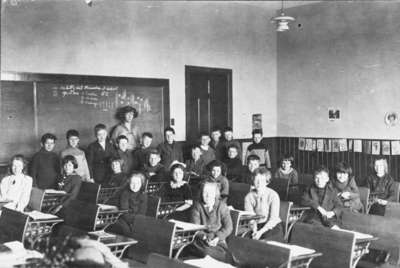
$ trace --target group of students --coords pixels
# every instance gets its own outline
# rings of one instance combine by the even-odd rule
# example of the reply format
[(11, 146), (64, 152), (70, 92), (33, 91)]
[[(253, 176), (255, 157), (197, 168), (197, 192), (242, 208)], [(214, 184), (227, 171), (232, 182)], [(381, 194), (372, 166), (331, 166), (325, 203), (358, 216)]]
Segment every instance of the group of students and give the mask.
[[(281, 161), (279, 168), (272, 174), (270, 157), (268, 148), (262, 141), (262, 130), (252, 131), (253, 141), (246, 153), (246, 166), (242, 165), (240, 143), (233, 139), (233, 130), (228, 127), (222, 131), (217, 128), (210, 133), (200, 133), (199, 142), (191, 147), (191, 158), (184, 163), (182, 148), (175, 140), (175, 130), (168, 126), (164, 132), (165, 141), (156, 147), (152, 146), (152, 134), (144, 131), (139, 142), (136, 136), (137, 130), (126, 132), (126, 127), (119, 125), (115, 128), (109, 141), (106, 125), (99, 124), (93, 129), (97, 140), (90, 144), (85, 151), (79, 148), (79, 131), (69, 129), (66, 134), (67, 146), (60, 155), (54, 152), (56, 137), (48, 133), (41, 137), (41, 149), (33, 156), (28, 173), (26, 161), (22, 155), (17, 155), (11, 158), (9, 174), (0, 181), (0, 201), (7, 201), (7, 207), (21, 211), (28, 205), (32, 185), (42, 189), (60, 189), (69, 193), (60, 205), (52, 212), (64, 217), (64, 208), (78, 195), (81, 183), (85, 181), (98, 183), (106, 187), (121, 187), (114, 200), (118, 208), (129, 211), (120, 217), (118, 221), (108, 228), (114, 232), (129, 236), (133, 232), (135, 215), (146, 213), (147, 205), (146, 183), (165, 181), (158, 194), (163, 202), (183, 202), (170, 217), (207, 226), (207, 230), (187, 250), (193, 255), (203, 256), (207, 254), (225, 262), (234, 262), (226, 246), (225, 239), (232, 233), (232, 223), (227, 202), (229, 195), (229, 183), (236, 182), (251, 184), (250, 190), (243, 200), (245, 210), (263, 216), (260, 220), (253, 223), (253, 229), (249, 236), (254, 239), (270, 239), (283, 241), (283, 232), (279, 215), (280, 207), (280, 198), (277, 192), (267, 186), (273, 180), (285, 180), (295, 188), (299, 181), (297, 172), (293, 167), (293, 157), (285, 156)], [(350, 167), (347, 163), (339, 162), (331, 179), (327, 168), (321, 167), (314, 171), (314, 183), (302, 193), (301, 204), (312, 208), (304, 214), (302, 221), (329, 226), (340, 225), (340, 214), (345, 208), (358, 213), (364, 209), (360, 200), (358, 188)], [(389, 176), (387, 161), (383, 158), (377, 158), (374, 163), (374, 173), (368, 177), (367, 184), (375, 198), (369, 213), (383, 215), (385, 206), (388, 201), (395, 201), (394, 180)], [(188, 181), (196, 180), (201, 183), (199, 196), (194, 196)], [(128, 108), (123, 116), (132, 116), (136, 116)]]

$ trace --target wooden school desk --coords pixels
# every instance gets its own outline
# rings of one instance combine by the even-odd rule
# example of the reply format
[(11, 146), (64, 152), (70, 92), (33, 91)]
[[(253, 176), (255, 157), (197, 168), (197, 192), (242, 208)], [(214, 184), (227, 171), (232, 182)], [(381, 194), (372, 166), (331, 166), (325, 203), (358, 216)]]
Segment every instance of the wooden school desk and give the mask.
[(33, 246), (36, 241), (50, 235), (54, 226), (59, 223), (65, 221), (57, 216), (51, 214), (47, 214), (36, 211), (33, 211), (25, 214), (29, 215), (27, 227), (24, 234), (24, 240), (28, 243)]
[(159, 192), (161, 188), (167, 182), (161, 181), (163, 182), (147, 182), (145, 189), (145, 192), (149, 194), (155, 195)]
[(196, 235), (201, 231), (206, 230), (206, 227), (203, 225), (194, 224), (175, 220), (169, 220), (169, 222), (175, 223), (175, 231), (172, 243), (173, 254), (175, 259), (178, 259), (181, 253), (184, 248), (192, 243)]
[(230, 209), (230, 213), (232, 220), (233, 228), (232, 235), (235, 236), (244, 236), (250, 231), (252, 231), (252, 221), (256, 221), (263, 218), (263, 216), (240, 210)]
[(96, 240), (101, 242), (111, 249), (111, 251), (116, 257), (121, 258), (124, 254), (125, 250), (129, 247), (139, 242), (138, 241), (132, 238), (102, 231), (97, 231), (93, 232), (88, 232), (89, 237)]
[(28, 206), (30, 209), (48, 213), (62, 203), (62, 200), (69, 194), (65, 193), (67, 192), (50, 189), (43, 190), (35, 187), (33, 187), (31, 193), (30, 200)]
[(157, 215), (157, 218), (161, 219), (165, 219), (170, 215), (175, 212), (177, 208), (185, 204), (185, 201), (179, 201), (175, 202), (162, 202), (160, 203)]
[(228, 241), (228, 247), (230, 251), (239, 263), (239, 267), (263, 268), (268, 267), (291, 268), (307, 268), (313, 260), (313, 259), (322, 255), (323, 254), (319, 253), (312, 249), (291, 245), (281, 243), (273, 241), (261, 241), (238, 237), (231, 237)]

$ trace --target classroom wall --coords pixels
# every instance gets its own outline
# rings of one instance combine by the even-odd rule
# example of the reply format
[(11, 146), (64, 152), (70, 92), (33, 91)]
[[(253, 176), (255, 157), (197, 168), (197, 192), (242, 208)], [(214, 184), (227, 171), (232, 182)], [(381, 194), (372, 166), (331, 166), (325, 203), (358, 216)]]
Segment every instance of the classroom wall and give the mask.
[(251, 114), (262, 113), (265, 136), (276, 136), (277, 107), (276, 72), (276, 36), (273, 25), (268, 22), (277, 9), (262, 3), (256, 5), (243, 2), (178, 2), (94, 1), (94, 5), (90, 8), (82, 1), (23, 1), (15, 6), (8, 5), (2, 7), (1, 26), (1, 71), (74, 74), (160, 78), (170, 79), (170, 96), (171, 118), (175, 119), (178, 140), (185, 140), (185, 92), (184, 65), (191, 65), (233, 69), (233, 125), (237, 138), (250, 137), (251, 127)]
[[(297, 18), (290, 31), (278, 34), (277, 47), (278, 122), (277, 131), (280, 137), (331, 137), (393, 139), (400, 139), (400, 123), (395, 127), (387, 127), (384, 122), (385, 113), (396, 110), (400, 115), (400, 74), (400, 1), (357, 1), (351, 2), (339, 1), (325, 2), (287, 9), (286, 13)], [(334, 122), (328, 121), (328, 111), (329, 107), (341, 109), (341, 120)]]

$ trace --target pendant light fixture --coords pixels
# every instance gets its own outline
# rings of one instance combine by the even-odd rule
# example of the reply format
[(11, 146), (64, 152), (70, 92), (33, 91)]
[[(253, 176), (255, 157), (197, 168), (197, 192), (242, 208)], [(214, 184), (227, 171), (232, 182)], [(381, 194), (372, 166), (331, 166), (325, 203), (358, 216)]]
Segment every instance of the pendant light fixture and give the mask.
[(289, 30), (289, 24), (291, 21), (295, 21), (295, 18), (294, 18), (290, 16), (286, 16), (283, 11), (283, 0), (281, 2), (281, 8), (280, 15), (271, 19), (271, 23), (275, 23), (276, 25), (276, 31), (279, 32), (283, 32)]

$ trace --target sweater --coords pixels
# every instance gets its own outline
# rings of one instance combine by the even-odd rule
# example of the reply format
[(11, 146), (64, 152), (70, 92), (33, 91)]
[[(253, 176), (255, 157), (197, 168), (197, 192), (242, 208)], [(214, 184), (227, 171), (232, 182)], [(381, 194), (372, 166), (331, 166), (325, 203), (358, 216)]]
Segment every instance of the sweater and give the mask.
[(398, 202), (398, 200), (396, 200), (395, 191), (395, 186), (393, 178), (388, 174), (386, 174), (382, 177), (381, 178), (379, 177), (375, 174), (371, 175), (367, 178), (367, 186), (370, 190), (372, 195), (376, 195), (378, 198), (389, 201), (394, 202)]
[(30, 168), (30, 174), (32, 178), (33, 182), (33, 186), (42, 189), (57, 189), (57, 180), (61, 169), (59, 156), (55, 153), (46, 151), (43, 147), (42, 149), (33, 156)]
[(289, 185), (293, 185), (298, 184), (298, 174), (296, 170), (292, 168), (291, 172), (287, 173), (284, 173), (282, 169), (280, 168), (275, 172), (274, 177), (274, 179), (282, 179), (289, 180)]
[(267, 145), (261, 142), (259, 143), (255, 143), (253, 142), (252, 144), (248, 146), (246, 153), (246, 160), (249, 155), (257, 155), (260, 159), (260, 165), (265, 165), (266, 168), (271, 169), (271, 164), (269, 150)]
[(332, 180), (332, 185), (335, 190), (339, 193), (348, 192), (350, 193), (350, 197), (346, 200), (342, 198), (339, 199), (341, 200), (343, 207), (344, 207), (348, 208), (353, 211), (361, 211), (363, 208), (360, 198), (359, 190), (356, 184), (354, 177), (350, 178), (349, 178), (347, 182), (343, 183), (340, 182), (336, 179)]
[(233, 227), (229, 209), (225, 203), (218, 200), (217, 199), (210, 213), (202, 202), (196, 202), (192, 208), (191, 213), (191, 222), (195, 224), (205, 225), (207, 228), (208, 235), (211, 240), (215, 237), (218, 237), (220, 241), (224, 241), (232, 233)]

